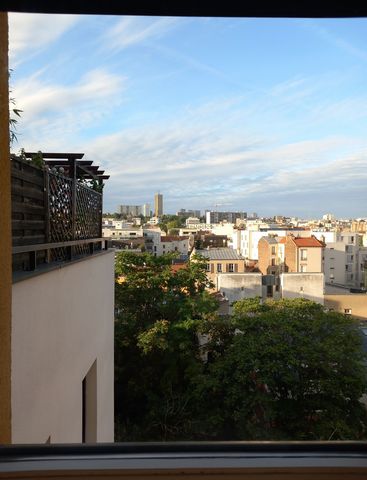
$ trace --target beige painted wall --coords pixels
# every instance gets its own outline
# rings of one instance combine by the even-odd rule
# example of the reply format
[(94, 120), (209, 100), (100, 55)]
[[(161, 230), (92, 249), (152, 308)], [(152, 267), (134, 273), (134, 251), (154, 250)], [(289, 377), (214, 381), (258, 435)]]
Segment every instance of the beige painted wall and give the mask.
[(329, 295), (325, 295), (325, 307), (332, 309), (337, 312), (345, 313), (345, 309), (351, 309), (351, 315), (357, 317), (361, 319), (367, 320), (367, 294), (331, 294)]
[[(322, 248), (314, 247), (299, 247), (298, 250), (298, 272), (301, 272), (301, 267), (302, 265), (306, 267), (306, 272), (309, 273), (322, 272)], [(301, 250), (307, 250), (307, 260), (301, 260)]]
[(225, 295), (228, 300), (230, 305), (234, 302), (244, 299), (262, 296), (262, 273), (237, 273), (233, 274), (227, 273), (217, 274), (218, 284), (218, 290)]
[(323, 305), (324, 303), (324, 273), (285, 273), (280, 275), (282, 298), (305, 298)]
[(206, 272), (208, 277), (214, 284), (216, 289), (218, 290), (218, 274), (221, 275), (217, 271), (217, 265), (220, 264), (222, 269), (222, 273), (229, 273), (229, 265), (233, 263), (233, 268), (235, 269), (235, 273), (244, 273), (245, 269), (245, 260), (209, 260), (210, 270)]
[(82, 442), (82, 381), (97, 359), (97, 414), (96, 437), (99, 442), (113, 442), (114, 423), (113, 408), (114, 342), (113, 338), (114, 322), (114, 250), (20, 282), (13, 285), (12, 318), (12, 439), (13, 443), (44, 443), (50, 435), (52, 443)]

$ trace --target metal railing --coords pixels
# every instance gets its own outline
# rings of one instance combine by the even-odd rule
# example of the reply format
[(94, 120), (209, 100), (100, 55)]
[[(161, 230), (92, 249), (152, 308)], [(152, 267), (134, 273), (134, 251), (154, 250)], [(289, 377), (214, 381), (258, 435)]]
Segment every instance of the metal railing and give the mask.
[(106, 244), (106, 239), (102, 239), (102, 193), (96, 191), (81, 183), (75, 176), (69, 177), (49, 169), (36, 167), (29, 162), (18, 158), (12, 158), (12, 228), (13, 250), (13, 272), (32, 271), (43, 265), (68, 261), (102, 250)]

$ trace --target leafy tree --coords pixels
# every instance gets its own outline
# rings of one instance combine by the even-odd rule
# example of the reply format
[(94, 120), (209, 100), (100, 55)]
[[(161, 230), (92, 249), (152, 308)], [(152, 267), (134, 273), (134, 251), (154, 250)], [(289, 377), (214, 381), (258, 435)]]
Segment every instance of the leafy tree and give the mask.
[[(9, 129), (10, 145), (11, 147), (14, 143), (14, 142), (18, 140), (16, 131), (17, 129), (18, 120), (21, 116), (21, 113), (23, 113), (23, 110), (16, 108), (16, 102), (14, 97), (9, 97), (9, 105), (10, 103), (9, 112)], [(12, 70), (10, 68), (9, 75), (9, 80), (11, 75)], [(12, 92), (10, 89), (9, 91), (10, 95)]]
[(155, 257), (149, 254), (136, 255), (130, 252), (123, 252), (118, 255), (116, 262), (116, 299), (117, 315), (115, 329), (115, 410), (117, 415), (116, 436), (118, 440), (146, 440), (190, 438), (192, 431), (196, 396), (191, 383), (202, 372), (204, 365), (201, 359), (201, 352), (197, 334), (201, 321), (214, 315), (217, 308), (217, 301), (205, 291), (209, 284), (205, 272), (206, 262), (200, 259), (177, 271), (172, 271), (172, 262), (174, 255)]
[(196, 378), (198, 397), (204, 399), (199, 407), (202, 430), (206, 432), (207, 438), (222, 439), (292, 439), (302, 440), (357, 439), (366, 437), (367, 418), (366, 409), (359, 400), (366, 391), (366, 359), (361, 346), (361, 335), (356, 325), (349, 317), (333, 312), (325, 312), (321, 305), (303, 299), (262, 302), (258, 299), (250, 299), (235, 303), (233, 316), (219, 324), (205, 325), (210, 338), (207, 348), (210, 353), (210, 361), (205, 372)]

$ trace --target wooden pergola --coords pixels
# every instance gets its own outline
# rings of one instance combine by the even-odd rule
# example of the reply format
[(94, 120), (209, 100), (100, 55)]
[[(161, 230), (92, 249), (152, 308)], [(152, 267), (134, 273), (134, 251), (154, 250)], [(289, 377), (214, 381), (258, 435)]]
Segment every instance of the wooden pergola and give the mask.
[[(65, 170), (65, 174), (72, 178), (82, 178), (88, 180), (97, 180), (101, 184), (105, 180), (109, 179), (110, 175), (104, 175), (105, 170), (100, 170), (100, 166), (93, 165), (93, 160), (82, 160), (84, 153), (46, 153), (42, 152), (42, 157), (46, 165), (47, 165), (51, 168), (58, 168), (63, 167)], [(38, 155), (38, 152), (24, 152), (25, 157), (28, 159), (32, 159), (33, 157)]]

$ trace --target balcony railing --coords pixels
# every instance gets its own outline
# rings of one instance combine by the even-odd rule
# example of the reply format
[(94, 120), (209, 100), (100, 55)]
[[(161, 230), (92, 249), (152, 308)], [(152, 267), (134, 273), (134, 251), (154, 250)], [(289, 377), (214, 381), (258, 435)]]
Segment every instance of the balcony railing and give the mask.
[[(21, 157), (13, 156), (11, 168), (12, 196), (13, 277), (22, 272), (33, 271), (51, 265), (89, 255), (106, 247), (106, 240), (102, 238), (103, 180), (109, 177), (90, 161), (82, 160), (83, 154), (62, 153), (46, 154), (23, 153)], [(38, 155), (38, 166), (33, 164), (31, 159)]]

